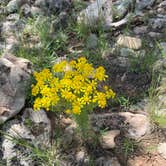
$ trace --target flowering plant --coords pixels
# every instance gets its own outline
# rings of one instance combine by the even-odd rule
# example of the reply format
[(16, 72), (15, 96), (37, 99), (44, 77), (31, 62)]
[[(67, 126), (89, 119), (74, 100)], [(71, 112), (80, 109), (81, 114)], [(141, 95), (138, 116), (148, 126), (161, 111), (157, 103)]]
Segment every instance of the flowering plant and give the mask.
[[(39, 111), (42, 107), (47, 110), (59, 110), (59, 108), (63, 109), (67, 114), (71, 114), (78, 118), (79, 117), (83, 117), (82, 115), (87, 111), (91, 111), (94, 107), (98, 106), (104, 108), (107, 103), (107, 99), (114, 98), (115, 94), (112, 89), (107, 86), (102, 86), (102, 83), (109, 77), (105, 74), (105, 70), (102, 66), (95, 68), (87, 62), (86, 58), (82, 57), (77, 60), (73, 60), (69, 62), (65, 60), (58, 63), (53, 66), (52, 69), (44, 69), (40, 72), (35, 72), (34, 75), (36, 81), (36, 85), (32, 85), (32, 95), (36, 97), (34, 104), (34, 109)], [(82, 123), (81, 121), (78, 122)]]

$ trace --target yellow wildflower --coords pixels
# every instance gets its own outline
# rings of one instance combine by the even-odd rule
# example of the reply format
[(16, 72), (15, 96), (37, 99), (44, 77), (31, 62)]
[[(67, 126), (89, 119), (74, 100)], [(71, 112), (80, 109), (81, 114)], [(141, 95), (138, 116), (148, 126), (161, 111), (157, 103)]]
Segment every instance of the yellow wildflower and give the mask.
[(104, 81), (106, 77), (107, 78), (109, 76), (105, 75), (105, 69), (101, 66), (97, 68), (95, 73), (94, 78), (100, 81)]

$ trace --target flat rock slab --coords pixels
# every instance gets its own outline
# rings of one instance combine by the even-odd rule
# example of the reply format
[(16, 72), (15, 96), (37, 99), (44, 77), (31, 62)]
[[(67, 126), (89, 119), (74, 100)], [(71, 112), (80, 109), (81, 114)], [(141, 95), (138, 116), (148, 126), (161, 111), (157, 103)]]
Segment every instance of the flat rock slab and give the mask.
[(117, 44), (121, 46), (122, 46), (132, 49), (137, 50), (141, 48), (142, 46), (142, 42), (140, 38), (132, 37), (128, 36), (120, 35), (117, 40)]
[(0, 123), (3, 123), (10, 118), (11, 118), (17, 114), (24, 106), (26, 95), (26, 90), (28, 83), (29, 78), (30, 80), (31, 69), (31, 65), (30, 61), (27, 60), (22, 58), (18, 58), (12, 55), (4, 55), (4, 56), (0, 58)]
[(150, 122), (147, 116), (140, 114), (135, 114), (128, 112), (121, 112), (119, 113), (113, 113), (97, 114), (93, 115), (90, 117), (92, 126), (95, 131), (99, 131), (107, 128), (109, 130), (119, 130), (123, 133), (128, 137), (134, 139), (141, 139), (144, 135), (149, 133), (151, 128)]

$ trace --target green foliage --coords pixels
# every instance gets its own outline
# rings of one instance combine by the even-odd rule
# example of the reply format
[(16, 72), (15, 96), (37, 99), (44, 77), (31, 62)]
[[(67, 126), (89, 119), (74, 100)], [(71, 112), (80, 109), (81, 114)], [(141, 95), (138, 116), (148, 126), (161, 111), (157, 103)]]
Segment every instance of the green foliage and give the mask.
[(135, 150), (137, 146), (138, 143), (131, 139), (127, 138), (126, 137), (123, 141), (122, 145), (122, 149), (126, 157), (127, 157), (132, 154)]
[(122, 108), (126, 110), (128, 109), (130, 105), (130, 101), (129, 98), (127, 98), (123, 96), (119, 96), (117, 99), (121, 107)]
[(152, 51), (147, 51), (147, 53), (140, 55), (142, 54), (137, 54), (137, 56), (136, 57), (132, 57), (132, 55), (129, 59), (131, 64), (131, 66), (130, 70), (133, 72), (140, 72), (142, 73), (147, 72), (152, 73), (152, 69), (154, 64), (159, 57), (157, 57), (157, 55), (153, 52), (154, 50)]
[(166, 116), (159, 113), (157, 112), (161, 109), (166, 107), (163, 102), (161, 106), (161, 103), (159, 101), (159, 96), (166, 87), (165, 81), (162, 82), (160, 77), (159, 76), (156, 80), (156, 76), (153, 76), (153, 77), (150, 89), (149, 90), (149, 101), (148, 106), (147, 108), (150, 115), (151, 121), (161, 127), (166, 127)]

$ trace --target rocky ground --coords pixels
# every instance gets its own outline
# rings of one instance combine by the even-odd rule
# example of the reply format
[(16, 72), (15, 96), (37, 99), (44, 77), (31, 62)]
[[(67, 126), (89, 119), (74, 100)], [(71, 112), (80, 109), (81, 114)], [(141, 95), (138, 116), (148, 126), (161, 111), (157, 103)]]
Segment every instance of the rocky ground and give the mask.
[[(86, 165), (105, 166), (139, 166), (143, 165), (148, 166), (166, 166), (166, 86), (165, 82), (166, 78), (166, 0), (99, 0), (95, 1), (63, 0), (1, 0), (0, 5), (0, 116), (0, 165), (14, 166), (25, 165), (23, 166), (47, 165), (82, 166)], [(117, 94), (116, 100), (109, 103), (107, 108), (103, 110), (95, 110), (93, 114), (89, 115), (93, 132), (95, 132), (98, 138), (96, 142), (89, 139), (86, 143), (82, 141), (77, 133), (76, 125), (72, 119), (64, 115), (57, 117), (55, 113), (47, 112), (43, 110), (36, 112), (33, 111), (31, 102), (32, 98), (29, 91), (32, 81), (33, 83), (32, 74), (34, 70), (40, 70), (51, 65), (64, 58), (72, 59), (84, 54), (89, 61), (97, 65), (102, 65), (106, 68), (107, 72), (110, 77), (109, 83)]]

